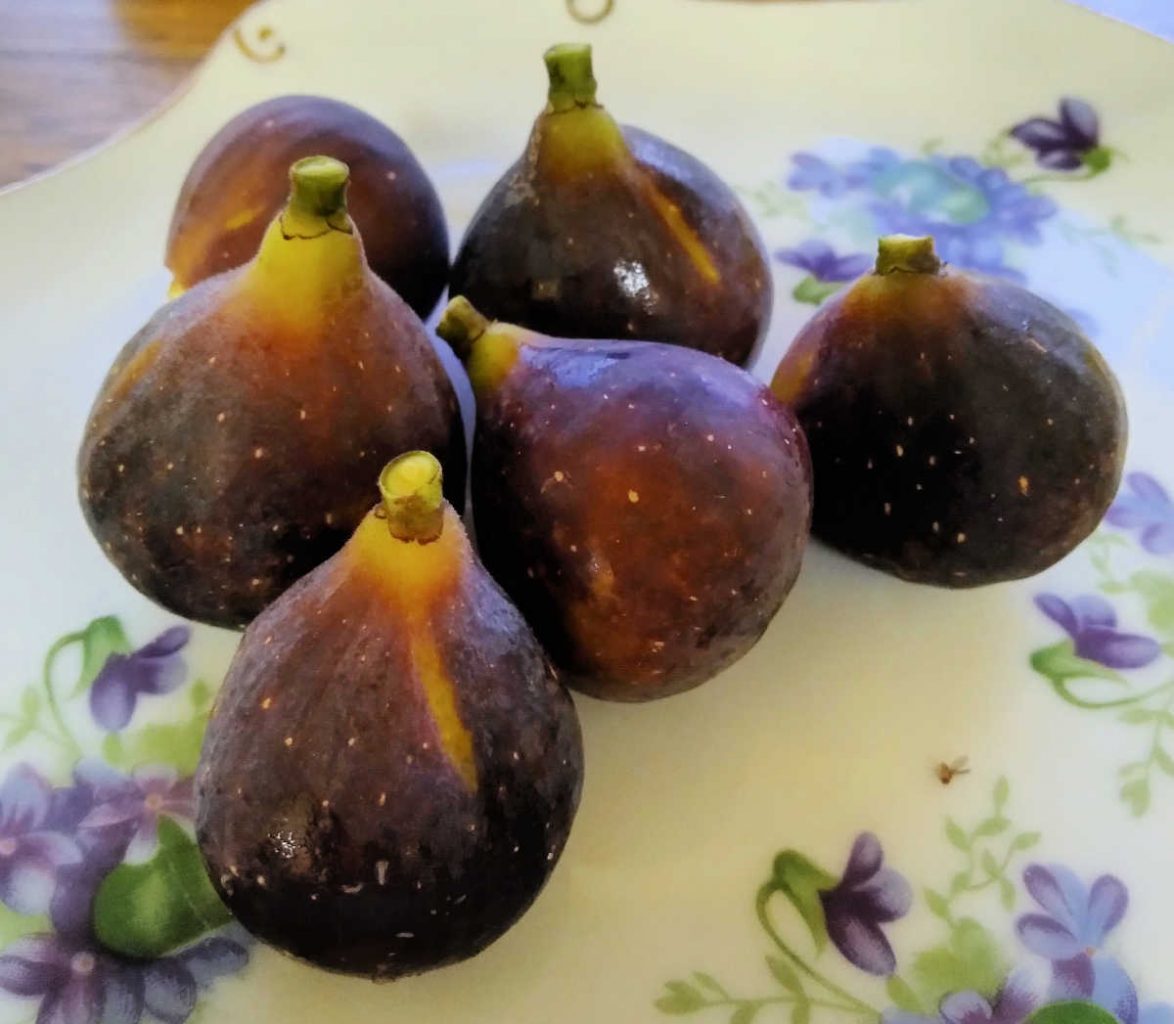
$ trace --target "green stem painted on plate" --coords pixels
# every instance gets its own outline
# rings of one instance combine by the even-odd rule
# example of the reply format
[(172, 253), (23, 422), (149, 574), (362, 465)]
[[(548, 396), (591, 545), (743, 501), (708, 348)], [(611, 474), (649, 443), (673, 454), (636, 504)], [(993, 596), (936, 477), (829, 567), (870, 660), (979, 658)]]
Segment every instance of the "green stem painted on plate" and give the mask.
[(760, 887), (755, 903), (756, 914), (763, 929), (778, 949), (790, 962), (793, 966), (831, 994), (844, 1001), (846, 1005), (842, 1008), (862, 1015), (880, 1017), (880, 1012), (874, 1007), (856, 997), (835, 983), (826, 978), (789, 947), (775, 927), (769, 915), (769, 902), (772, 895), (777, 891), (773, 885), (769, 883)]
[(1131, 696), (1108, 701), (1091, 701), (1080, 698), (1071, 693), (1068, 687), (1068, 680), (1062, 679), (1050, 679), (1049, 681), (1060, 697), (1072, 705), (1083, 709), (1094, 710), (1108, 710), (1132, 706), (1145, 702), (1156, 696), (1165, 692), (1174, 691), (1174, 679), (1137, 694)]
[(58, 743), (64, 746), (75, 758), (80, 759), (84, 753), (82, 748), (66, 724), (61, 712), (53, 681), (53, 668), (58, 655), (69, 646), (84, 641), (85, 632), (76, 632), (64, 635), (49, 649), (44, 661), (42, 679), (43, 687), (49, 709), (59, 734), (56, 738)]

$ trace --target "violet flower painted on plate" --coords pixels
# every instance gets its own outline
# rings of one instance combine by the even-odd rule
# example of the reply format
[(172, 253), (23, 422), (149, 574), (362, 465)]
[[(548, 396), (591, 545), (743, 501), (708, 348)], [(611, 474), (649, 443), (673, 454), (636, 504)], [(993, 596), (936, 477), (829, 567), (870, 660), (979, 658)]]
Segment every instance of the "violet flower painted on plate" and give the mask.
[[(208, 881), (191, 830), (193, 811), (192, 778), (210, 702), (209, 687), (189, 682), (183, 655), (191, 631), (176, 625), (134, 650), (119, 620), (106, 616), (60, 639), (47, 654), (40, 683), (24, 690), (17, 713), (0, 714), (7, 731), (2, 746), (18, 758), (25, 746), (44, 763), (11, 762), (0, 784), (0, 1001), (24, 1004), (37, 1024), (184, 1024), (218, 979), (241, 971), (248, 961), (251, 941), (231, 920)], [(163, 695), (185, 696), (186, 713), (164, 724), (136, 724), (141, 709)], [(62, 685), (69, 652), (77, 653), (78, 675), (70, 687)]]
[[(1039, 833), (1015, 828), (1009, 815), (1010, 787), (1004, 778), (994, 784), (991, 812), (968, 828), (948, 818), (944, 838), (961, 863), (944, 887), (922, 889), (919, 899), (905, 876), (886, 860), (881, 840), (870, 832), (858, 835), (851, 845), (844, 870), (838, 877), (796, 850), (781, 851), (755, 897), (755, 912), (767, 945), (764, 965), (772, 985), (760, 993), (745, 996), (703, 970), (667, 983), (654, 1005), (662, 1014), (750, 1024), (768, 1022), (861, 1021), (879, 1024), (1174, 1024), (1174, 1005), (1157, 1000), (1117, 957), (1114, 940), (1128, 917), (1129, 893), (1124, 881), (1108, 873), (1085, 879), (1065, 865), (1031, 860), (1030, 854), (1042, 841)], [(941, 940), (927, 949), (902, 951), (890, 929), (903, 918), (916, 913), (936, 918)], [(1018, 944), (1009, 949), (975, 914), (994, 901), (1010, 919)]]
[(1031, 654), (1031, 666), (1067, 704), (1078, 709), (1108, 717), (1137, 736), (1138, 757), (1119, 768), (1119, 796), (1137, 817), (1146, 814), (1152, 807), (1155, 789), (1162, 778), (1174, 777), (1174, 504), (1165, 485), (1149, 473), (1130, 472), (1101, 529), (1083, 547), (1092, 565), (1095, 592), (1070, 594), (1047, 592), (1036, 594), (1036, 607), (1062, 634), (1061, 638)]
[[(1059, 99), (1053, 111), (1013, 119), (977, 154), (948, 149), (941, 138), (929, 140), (915, 153), (871, 141), (831, 138), (794, 154), (777, 176), (743, 193), (772, 246), (780, 277), (796, 301), (817, 305), (871, 267), (877, 237), (894, 233), (934, 236), (939, 255), (948, 264), (1025, 283), (1071, 314), (1087, 334), (1098, 339), (1100, 315), (1085, 308), (1090, 296), (1110, 302), (1114, 294), (1103, 279), (1111, 278), (1118, 293), (1124, 266), (1146, 260), (1136, 246), (1159, 240), (1133, 228), (1121, 213), (1102, 226), (1072, 213), (1060, 203), (1069, 186), (1109, 172), (1120, 152), (1104, 140), (1105, 130), (1096, 108), (1085, 98), (1070, 96)], [(1128, 273), (1131, 283), (1160, 272), (1148, 274)], [(1090, 288), (1089, 276), (1099, 278), (1099, 288)], [(1062, 256), (1065, 271), (1056, 272)]]

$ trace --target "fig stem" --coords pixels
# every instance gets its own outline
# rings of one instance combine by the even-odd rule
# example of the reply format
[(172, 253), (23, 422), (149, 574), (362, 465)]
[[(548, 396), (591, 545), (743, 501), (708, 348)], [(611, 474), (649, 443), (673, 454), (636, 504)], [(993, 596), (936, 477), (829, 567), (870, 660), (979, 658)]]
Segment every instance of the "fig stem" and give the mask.
[(565, 112), (580, 107), (595, 106), (597, 84), (593, 74), (592, 61), (592, 47), (588, 44), (565, 43), (552, 46), (544, 55), (549, 77), (549, 109), (553, 112)]
[(463, 363), (468, 361), (475, 343), (483, 335), (490, 325), (490, 321), (484, 316), (463, 296), (456, 296), (448, 304), (436, 328), (437, 334), (450, 345), (454, 352)]
[(282, 216), (282, 225), (285, 235), (312, 239), (334, 229), (352, 234), (353, 226), (347, 210), (346, 192), (349, 181), (349, 168), (345, 163), (329, 156), (310, 156), (298, 160), (291, 166), (289, 174), (291, 188), (287, 204)]
[(935, 274), (940, 271), (942, 264), (934, 249), (934, 239), (930, 236), (889, 235), (879, 239), (875, 273), (879, 275), (887, 275), (895, 272), (908, 273)]
[(411, 451), (398, 456), (385, 466), (379, 477), (382, 509), (391, 534), (402, 541), (426, 544), (439, 538), (443, 530), (444, 515), (443, 478), (442, 468), (436, 457), (425, 451)]

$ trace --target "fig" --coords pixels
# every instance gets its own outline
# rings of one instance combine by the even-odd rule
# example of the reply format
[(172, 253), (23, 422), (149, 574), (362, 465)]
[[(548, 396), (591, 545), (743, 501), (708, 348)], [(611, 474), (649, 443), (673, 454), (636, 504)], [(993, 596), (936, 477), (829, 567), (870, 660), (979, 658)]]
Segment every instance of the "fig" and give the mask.
[(1092, 532), (1110, 505), (1120, 481), (1127, 437), (1126, 409), (1118, 384), (1102, 356), (1067, 315), (1020, 286), (942, 265), (929, 238), (891, 236), (880, 239), (876, 268), (827, 302), (799, 333), (774, 374), (772, 389), (798, 416), (810, 444), (816, 484), (813, 531), (823, 541), (866, 564), (911, 581), (947, 587), (972, 587), (1034, 575), (1055, 563)]
[(464, 506), (465, 440), (455, 392), (420, 320), (366, 265), (361, 241), (345, 209), (346, 165), (327, 157), (310, 157), (293, 164), (289, 203), (268, 229), (256, 257), (245, 266), (208, 279), (160, 309), (120, 352), (101, 389), (87, 423), (78, 458), (80, 501), (90, 528), (115, 566), (141, 592), (176, 613), (214, 625), (241, 627), (301, 576), (339, 549), (366, 513), (370, 499), (364, 482), (391, 456), (412, 446), (434, 451), (445, 465), (451, 500)]
[(554, 869), (570, 832), (581, 789), (583, 748), (575, 709), (524, 620), (477, 561), (456, 511), (441, 497), (439, 463), (428, 453), (411, 452), (389, 464), (380, 478), (382, 498), (341, 550), (278, 598), (247, 630), (217, 699), (196, 773), (197, 837), (209, 876), (239, 923), (265, 942), (325, 969), (383, 979), (418, 973), (473, 956), (505, 932), (532, 903)]
[(449, 294), (462, 295), (488, 315), (555, 336), (657, 341), (702, 350), (741, 365), (749, 364), (767, 332), (772, 304), (772, 278), (756, 230), (730, 188), (698, 160), (654, 135), (632, 128), (621, 128), (597, 101), (590, 46), (563, 44), (545, 53), (550, 81), (548, 106), (536, 121), (525, 153), (493, 188), (468, 227), (453, 266)]
[(363, 237), (370, 268), (404, 299), (421, 318), (429, 316), (445, 287), (449, 268), (449, 240), (440, 200), (424, 169), (401, 138), (381, 121), (346, 103), (318, 96), (286, 95), (254, 105), (232, 119), (204, 147), (185, 178), (174, 209), (164, 259), (174, 278), (173, 295), (208, 277), (243, 264), (254, 256), (267, 227), (285, 204), (284, 175), (289, 166), (300, 158), (325, 153), (347, 163), (351, 171), (350, 208)]
[(751, 374), (707, 354), (659, 343), (551, 338), (513, 325), (489, 322), (461, 297), (446, 309), (438, 331), (464, 359), (478, 400), (472, 475), (473, 510), (481, 558), (523, 613), (570, 686), (597, 697), (622, 701), (647, 701), (698, 686), (734, 662), (754, 645), (775, 615), (798, 575), (809, 529), (811, 498), (809, 461), (802, 433), (790, 413)]

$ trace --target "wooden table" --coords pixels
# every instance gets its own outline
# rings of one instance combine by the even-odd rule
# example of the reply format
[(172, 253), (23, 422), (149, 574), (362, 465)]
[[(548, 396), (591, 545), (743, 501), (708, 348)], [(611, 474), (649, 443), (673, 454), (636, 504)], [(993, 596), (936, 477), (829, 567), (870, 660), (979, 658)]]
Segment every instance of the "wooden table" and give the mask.
[(248, 4), (249, 0), (0, 0), (0, 186), (21, 180), (96, 145), (157, 107), (188, 75), (223, 30)]
[[(0, 0), (0, 186), (28, 177), (96, 145), (156, 108), (188, 75), (226, 26), (249, 4), (249, 0)], [(1078, 3), (1174, 39), (1174, 0), (1073, 0)]]

